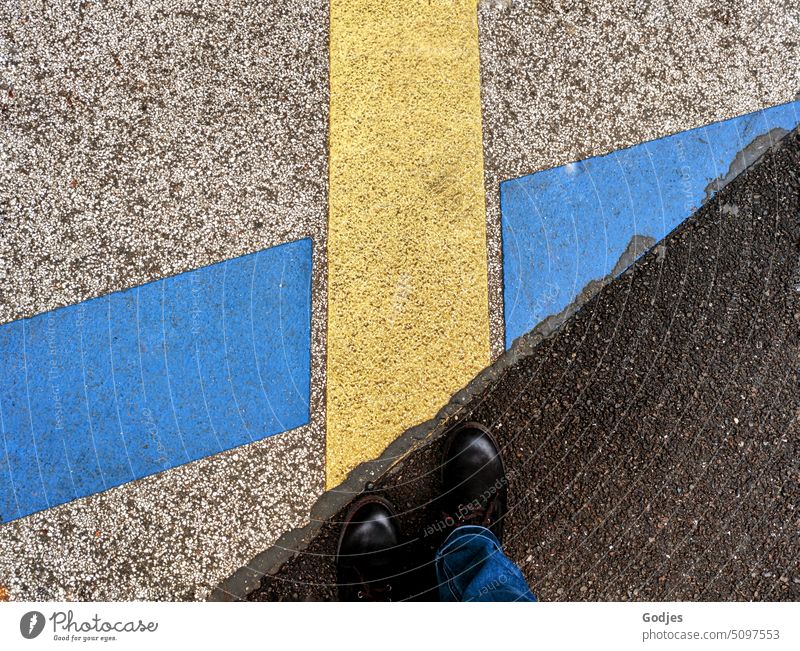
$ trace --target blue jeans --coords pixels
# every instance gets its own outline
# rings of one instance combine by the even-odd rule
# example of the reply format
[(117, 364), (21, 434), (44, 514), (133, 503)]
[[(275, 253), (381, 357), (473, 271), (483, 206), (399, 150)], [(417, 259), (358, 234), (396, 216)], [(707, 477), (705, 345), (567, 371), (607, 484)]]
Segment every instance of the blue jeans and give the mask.
[(504, 554), (497, 538), (488, 528), (474, 525), (466, 525), (455, 528), (436, 553), (435, 563), (440, 601), (481, 601), (485, 602), (536, 601), (518, 567)]

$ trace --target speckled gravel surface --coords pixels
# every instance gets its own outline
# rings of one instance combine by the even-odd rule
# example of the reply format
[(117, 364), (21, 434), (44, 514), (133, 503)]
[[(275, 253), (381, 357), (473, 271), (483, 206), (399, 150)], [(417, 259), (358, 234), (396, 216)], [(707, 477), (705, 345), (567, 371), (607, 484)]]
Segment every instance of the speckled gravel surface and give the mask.
[(0, 583), (13, 600), (203, 600), (216, 584), (271, 543), (284, 528), (302, 525), (311, 504), (323, 488), (324, 440), (321, 431), (306, 427), (232, 450), (5, 524), (0, 529)]
[(276, 539), (283, 530), (302, 523), (324, 484), (324, 364), (325, 352), (328, 66), (328, 8), (322, 0), (255, 2), (245, 0), (125, 0), (40, 3), (0, 2), (0, 324), (309, 235), (314, 241), (312, 343), (312, 422), (309, 426), (0, 526), (0, 593), (12, 599), (203, 599), (217, 582)]
[(680, 0), (673, 2), (650, 0), (622, 3), (611, 0), (484, 0), (479, 12), (484, 138), (485, 181), (487, 197), (491, 334), (493, 357), (503, 351), (501, 231), (498, 188), (501, 181), (617, 149), (795, 99), (800, 89), (800, 15), (793, 0)]
[(257, 3), (246, 0), (113, 0), (106, 2), (0, 3), (0, 153), (0, 203), (3, 212), (0, 250), (0, 323), (23, 317), (309, 235), (318, 240), (323, 237), (326, 208), (327, 62), (327, 3), (317, 0)]

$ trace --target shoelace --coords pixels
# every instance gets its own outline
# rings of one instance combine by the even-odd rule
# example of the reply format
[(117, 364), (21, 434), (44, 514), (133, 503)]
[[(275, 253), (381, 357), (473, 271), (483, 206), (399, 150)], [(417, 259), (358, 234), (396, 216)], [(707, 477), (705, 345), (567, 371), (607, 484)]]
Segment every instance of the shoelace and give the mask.
[(358, 600), (367, 601), (392, 602), (392, 584), (387, 581), (370, 581), (357, 569), (355, 569), (360, 585), (361, 583), (362, 589), (358, 591), (356, 596)]
[[(475, 524), (487, 527), (487, 528), (494, 524), (495, 520), (494, 516), (497, 509), (498, 499), (495, 497), (489, 499), (486, 504), (478, 508), (471, 508), (465, 513), (455, 517), (447, 513), (443, 513), (443, 519), (451, 518), (461, 524)], [(460, 512), (462, 505), (459, 505)]]
[(365, 583), (363, 589), (357, 592), (357, 598), (364, 601), (385, 602), (391, 602), (392, 585), (389, 583), (377, 584)]

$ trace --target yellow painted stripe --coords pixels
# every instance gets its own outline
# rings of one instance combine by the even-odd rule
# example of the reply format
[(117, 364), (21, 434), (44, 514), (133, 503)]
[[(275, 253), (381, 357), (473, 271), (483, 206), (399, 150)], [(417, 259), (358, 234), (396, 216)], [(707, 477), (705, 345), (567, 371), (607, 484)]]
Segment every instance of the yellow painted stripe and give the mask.
[(327, 486), (336, 486), (357, 463), (375, 457), (406, 428), (432, 417), (448, 398), (489, 362), (489, 341), (486, 244), (476, 0), (330, 0), (330, 163), (328, 255)]
[(328, 246), (327, 486), (337, 485), (360, 462), (375, 457), (406, 428), (432, 417), (448, 398), (489, 362), (489, 330), (477, 17), (475, 0), (330, 0), (330, 206)]

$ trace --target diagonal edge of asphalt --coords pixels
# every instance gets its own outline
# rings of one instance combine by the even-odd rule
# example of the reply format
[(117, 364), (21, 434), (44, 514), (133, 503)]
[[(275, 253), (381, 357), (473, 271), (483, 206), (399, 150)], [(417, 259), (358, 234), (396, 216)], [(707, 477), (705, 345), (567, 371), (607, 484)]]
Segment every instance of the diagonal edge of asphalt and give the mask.
[(438, 456), (443, 433), (461, 420), (478, 420), (491, 426), (502, 448), (509, 475), (510, 503), (504, 547), (521, 567), (537, 595), (548, 600), (661, 600), (800, 599), (800, 525), (795, 505), (800, 504), (798, 410), (800, 400), (800, 133), (795, 129), (615, 280), (603, 279), (570, 308), (535, 328), (462, 390), (430, 421), (406, 431), (378, 459), (359, 465), (339, 487), (324, 494), (313, 507), (309, 526), (291, 531), (213, 590), (211, 600), (318, 600), (336, 599), (334, 557), (341, 516), (355, 496), (367, 491), (382, 492), (398, 507), (403, 531), (421, 546), (435, 517), (429, 506), (436, 492)]

